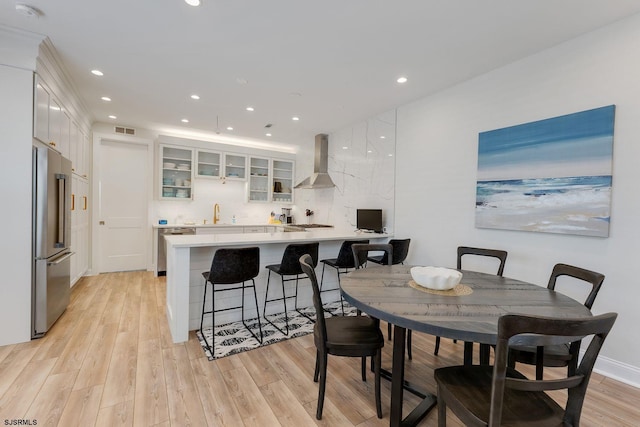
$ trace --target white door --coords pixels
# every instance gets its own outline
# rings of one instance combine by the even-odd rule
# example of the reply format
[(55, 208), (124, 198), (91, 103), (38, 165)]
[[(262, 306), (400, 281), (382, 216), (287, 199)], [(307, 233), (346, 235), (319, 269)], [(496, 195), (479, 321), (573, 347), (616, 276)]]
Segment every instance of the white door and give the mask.
[(144, 144), (136, 144), (102, 139), (100, 143), (98, 180), (98, 223), (100, 264), (100, 272), (126, 271), (146, 269), (148, 248), (146, 232), (147, 228), (147, 202), (150, 189), (148, 165), (148, 146)]

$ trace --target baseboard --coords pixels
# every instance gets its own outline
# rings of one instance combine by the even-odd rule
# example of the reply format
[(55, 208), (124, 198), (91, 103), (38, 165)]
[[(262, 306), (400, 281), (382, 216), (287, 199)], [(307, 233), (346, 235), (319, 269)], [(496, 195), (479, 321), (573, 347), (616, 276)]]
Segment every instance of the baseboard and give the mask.
[(599, 356), (594, 367), (594, 371), (600, 374), (637, 388), (640, 388), (640, 368), (617, 361), (603, 356)]

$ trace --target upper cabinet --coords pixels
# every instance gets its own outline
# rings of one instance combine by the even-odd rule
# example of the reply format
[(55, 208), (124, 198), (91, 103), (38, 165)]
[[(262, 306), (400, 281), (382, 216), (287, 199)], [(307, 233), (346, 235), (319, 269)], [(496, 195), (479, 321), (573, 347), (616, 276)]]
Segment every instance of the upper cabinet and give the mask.
[(250, 172), (248, 186), (248, 202), (264, 202), (293, 203), (293, 194), (294, 162), (289, 160), (271, 159), (265, 158), (251, 157), (249, 170)]
[(272, 199), (276, 202), (293, 203), (294, 171), (294, 161), (274, 159), (272, 163), (272, 186), (273, 194)]
[(194, 150), (189, 148), (160, 145), (160, 198), (164, 200), (185, 200), (193, 198), (192, 184), (193, 176), (193, 160)]
[(70, 153), (70, 118), (61, 104), (48, 87), (36, 75), (36, 85), (34, 93), (34, 137), (47, 144), (61, 153), (64, 157), (69, 157)]
[(226, 153), (224, 155), (224, 174), (225, 178), (235, 180), (239, 180), (243, 181), (246, 180), (247, 157), (243, 155)]
[(197, 158), (196, 175), (197, 177), (212, 178), (220, 178), (222, 173), (222, 154), (218, 152), (206, 150), (197, 150), (196, 156)]

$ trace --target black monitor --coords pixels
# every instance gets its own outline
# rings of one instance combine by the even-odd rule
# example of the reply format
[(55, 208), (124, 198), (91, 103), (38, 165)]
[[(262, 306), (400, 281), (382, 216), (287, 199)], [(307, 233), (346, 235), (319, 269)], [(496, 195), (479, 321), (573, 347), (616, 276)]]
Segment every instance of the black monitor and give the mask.
[(357, 223), (356, 227), (360, 230), (372, 231), (378, 233), (383, 233), (382, 214), (382, 209), (357, 209)]

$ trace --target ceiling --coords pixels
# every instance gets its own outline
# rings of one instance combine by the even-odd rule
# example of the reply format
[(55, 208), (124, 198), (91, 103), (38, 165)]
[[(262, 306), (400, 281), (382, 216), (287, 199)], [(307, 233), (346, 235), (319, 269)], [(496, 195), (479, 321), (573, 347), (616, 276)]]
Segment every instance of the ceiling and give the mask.
[[(527, 1), (501, 0), (333, 0), (311, 1), (289, 0), (203, 0), (200, 7), (190, 7), (182, 0), (114, 0), (98, 1), (76, 0), (19, 0), (42, 12), (37, 20), (16, 13), (14, 0), (0, 0), (0, 24), (49, 36), (94, 121), (167, 132), (179, 130), (231, 136), (294, 145), (312, 143), (314, 134), (331, 132), (441, 90), (640, 11), (638, 0), (549, 0)], [(105, 72), (101, 78), (90, 74), (92, 68)], [(409, 78), (403, 85), (395, 82), (400, 75)], [(103, 95), (112, 98), (111, 103), (100, 100)], [(199, 94), (200, 100), (191, 100), (191, 94)]]

